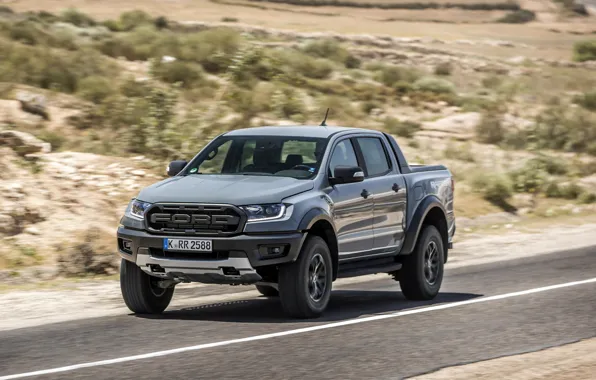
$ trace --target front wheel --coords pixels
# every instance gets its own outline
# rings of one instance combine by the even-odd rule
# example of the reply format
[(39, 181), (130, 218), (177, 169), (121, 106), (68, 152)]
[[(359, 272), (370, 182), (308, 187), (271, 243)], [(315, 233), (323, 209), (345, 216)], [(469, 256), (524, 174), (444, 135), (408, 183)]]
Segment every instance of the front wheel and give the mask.
[(266, 297), (275, 297), (279, 296), (279, 294), (278, 290), (271, 286), (263, 285), (256, 285), (256, 288), (259, 293)]
[(279, 293), (282, 306), (287, 315), (298, 318), (312, 318), (320, 316), (326, 308), (330, 298), (332, 285), (332, 261), (330, 251), (325, 241), (317, 236), (309, 236), (305, 242), (298, 258), (295, 262), (284, 265), (279, 268)]
[(442, 283), (444, 267), (444, 249), (442, 237), (437, 228), (431, 225), (425, 225), (420, 234), (415, 249), (410, 255), (406, 256), (403, 262), (403, 266), (400, 270), (399, 275), (400, 286), (405, 297), (410, 300), (430, 300), (436, 297), (438, 293)]
[(130, 310), (137, 314), (158, 314), (163, 312), (169, 304), (173, 296), (174, 291), (174, 287), (162, 288), (157, 285), (160, 279), (149, 275), (142, 271), (136, 264), (123, 259), (121, 263), (120, 276), (120, 282), (122, 295), (125, 303)]

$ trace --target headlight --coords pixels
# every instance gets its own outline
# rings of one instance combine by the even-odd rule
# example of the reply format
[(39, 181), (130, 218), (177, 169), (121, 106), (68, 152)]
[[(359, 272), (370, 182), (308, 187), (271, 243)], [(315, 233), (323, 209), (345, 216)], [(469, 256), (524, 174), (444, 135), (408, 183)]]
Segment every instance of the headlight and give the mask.
[(144, 202), (137, 200), (133, 200), (130, 205), (129, 208), (129, 212), (130, 216), (140, 219), (144, 219), (145, 213), (147, 209), (151, 206), (151, 203)]
[(268, 220), (279, 219), (285, 216), (287, 210), (286, 205), (282, 204), (265, 204), (261, 205), (254, 205), (242, 206), (241, 208), (245, 211), (248, 216), (248, 221), (261, 221)]

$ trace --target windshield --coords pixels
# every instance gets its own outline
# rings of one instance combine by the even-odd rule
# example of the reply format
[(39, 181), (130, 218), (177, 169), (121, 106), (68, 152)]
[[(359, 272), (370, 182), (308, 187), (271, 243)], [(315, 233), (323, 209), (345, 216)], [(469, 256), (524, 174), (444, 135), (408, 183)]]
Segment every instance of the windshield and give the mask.
[(189, 164), (185, 171), (185, 175), (202, 174), (226, 174), (259, 175), (291, 177), (298, 179), (309, 179), (314, 177), (318, 171), (328, 140), (323, 138), (262, 136), (222, 136), (215, 141)]

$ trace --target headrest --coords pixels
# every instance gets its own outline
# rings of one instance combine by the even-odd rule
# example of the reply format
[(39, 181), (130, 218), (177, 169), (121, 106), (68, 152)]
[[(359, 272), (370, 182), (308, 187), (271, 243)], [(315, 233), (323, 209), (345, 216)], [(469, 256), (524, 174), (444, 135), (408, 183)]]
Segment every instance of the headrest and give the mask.
[(303, 156), (298, 154), (289, 154), (286, 159), (286, 164), (293, 166), (299, 165), (303, 163)]

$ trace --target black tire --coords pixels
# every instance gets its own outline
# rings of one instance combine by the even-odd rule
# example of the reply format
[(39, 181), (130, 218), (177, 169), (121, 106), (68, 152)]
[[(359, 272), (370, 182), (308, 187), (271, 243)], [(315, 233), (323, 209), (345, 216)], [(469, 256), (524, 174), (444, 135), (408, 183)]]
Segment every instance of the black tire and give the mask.
[[(443, 277), (444, 265), (444, 247), (442, 238), (437, 228), (431, 225), (425, 225), (420, 234), (415, 249), (410, 255), (406, 256), (403, 262), (403, 266), (399, 272), (399, 280), (402, 292), (408, 300), (430, 300), (436, 297), (440, 289)], [(433, 247), (436, 252), (432, 253)]]
[(277, 297), (280, 295), (279, 294), (278, 290), (270, 286), (262, 285), (256, 285), (256, 288), (258, 292), (264, 296), (269, 297)]
[[(317, 236), (309, 236), (306, 240), (296, 261), (279, 267), (279, 293), (283, 310), (289, 316), (299, 318), (312, 318), (320, 316), (326, 308), (330, 298), (332, 285), (332, 262), (330, 250), (324, 240)], [(312, 274), (317, 269), (317, 275)]]
[(174, 287), (163, 289), (156, 286), (156, 282), (160, 279), (151, 276), (142, 271), (136, 264), (123, 259), (121, 263), (120, 274), (120, 282), (122, 295), (125, 303), (132, 312), (138, 314), (160, 314), (166, 309), (170, 302), (174, 292)]

